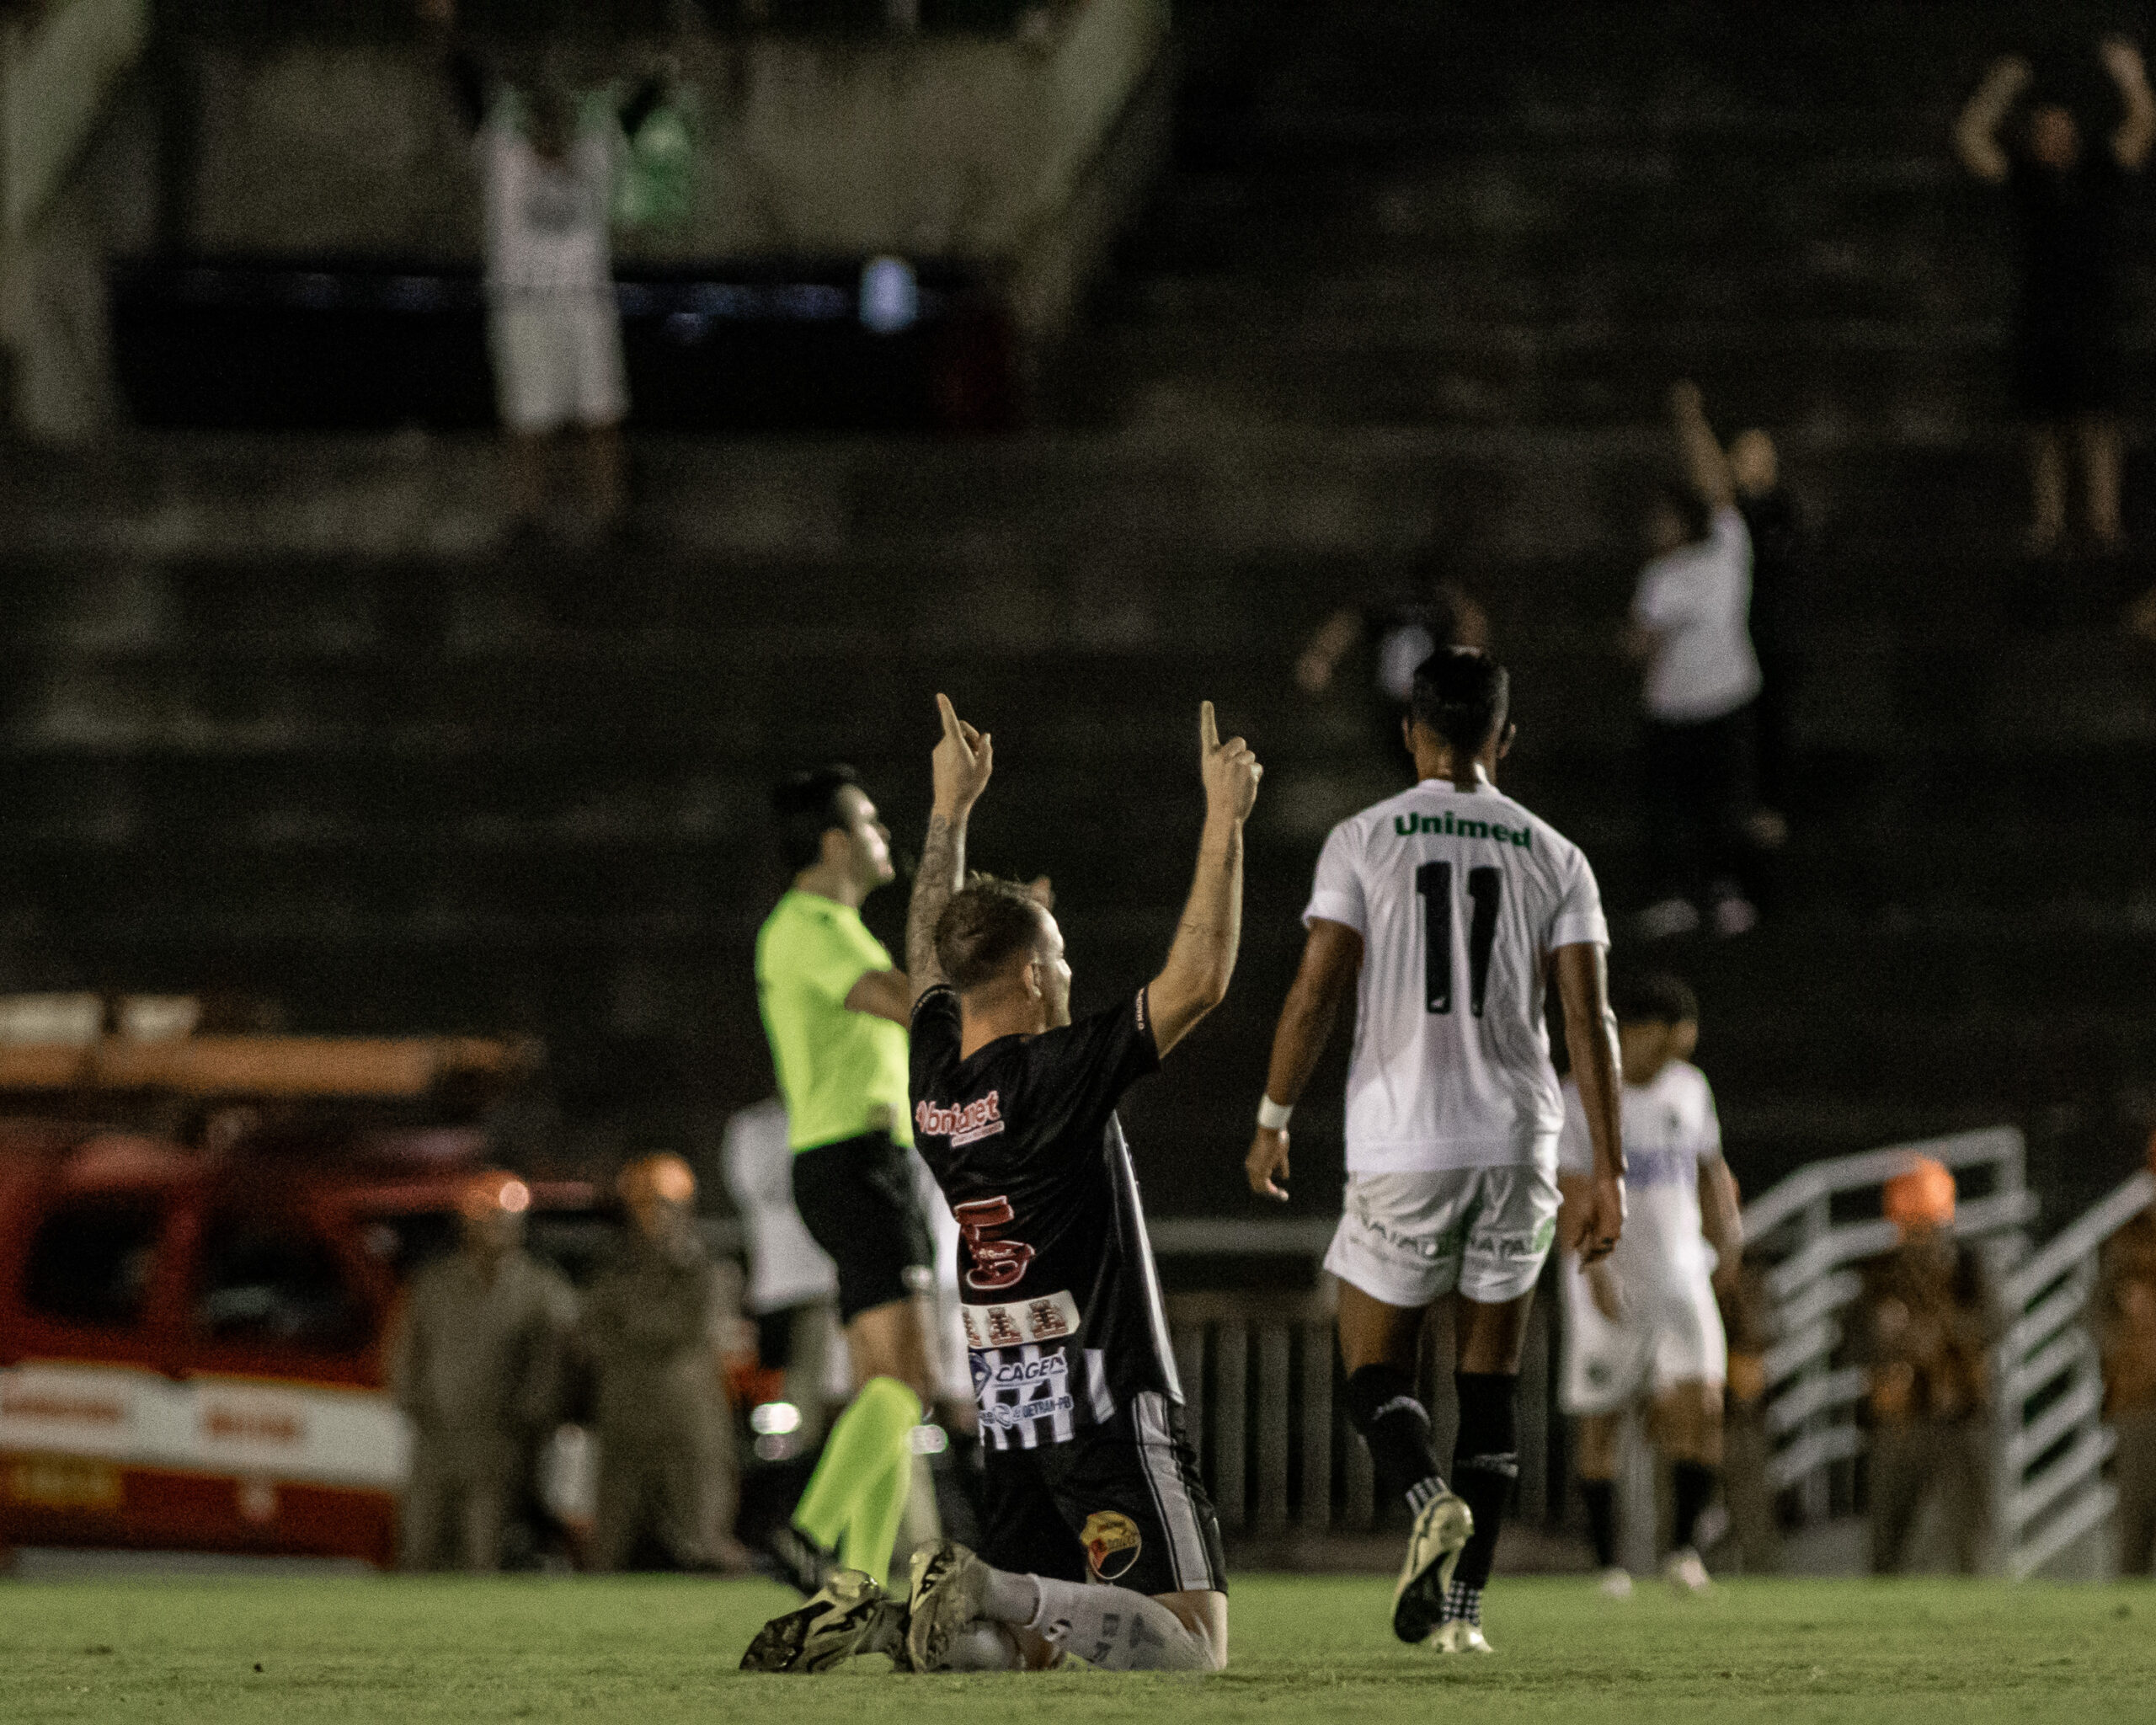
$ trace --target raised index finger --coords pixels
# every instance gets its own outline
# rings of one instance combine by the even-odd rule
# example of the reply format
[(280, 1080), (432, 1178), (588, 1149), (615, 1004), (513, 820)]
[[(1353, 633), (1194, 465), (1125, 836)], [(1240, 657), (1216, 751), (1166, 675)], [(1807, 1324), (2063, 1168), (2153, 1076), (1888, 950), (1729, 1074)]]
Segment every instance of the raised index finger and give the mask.
[(953, 705), (947, 695), (939, 692), (937, 697), (941, 721), (945, 735), (948, 738), (962, 740), (958, 722)]
[(1210, 700), (1201, 702), (1200, 722), (1200, 737), (1202, 751), (1209, 756), (1219, 747), (1219, 739), (1214, 707)]

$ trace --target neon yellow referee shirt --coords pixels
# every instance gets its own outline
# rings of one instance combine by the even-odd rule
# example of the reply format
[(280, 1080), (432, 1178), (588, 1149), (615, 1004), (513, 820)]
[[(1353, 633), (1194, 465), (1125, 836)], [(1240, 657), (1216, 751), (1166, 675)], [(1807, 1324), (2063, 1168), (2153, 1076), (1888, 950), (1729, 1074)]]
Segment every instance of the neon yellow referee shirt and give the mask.
[(846, 1008), (845, 998), (864, 975), (894, 968), (889, 951), (867, 930), (856, 910), (818, 895), (792, 889), (783, 895), (759, 932), (755, 958), (760, 1007), (788, 1115), (790, 1148), (796, 1152), (885, 1130), (899, 1146), (911, 1146), (907, 1032), (887, 1018)]

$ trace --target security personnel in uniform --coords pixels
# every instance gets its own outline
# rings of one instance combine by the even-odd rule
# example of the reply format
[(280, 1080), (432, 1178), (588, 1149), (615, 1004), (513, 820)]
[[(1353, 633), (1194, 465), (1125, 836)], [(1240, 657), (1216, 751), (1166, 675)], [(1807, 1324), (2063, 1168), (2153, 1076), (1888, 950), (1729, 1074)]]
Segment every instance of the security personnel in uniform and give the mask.
[(396, 1403), (413, 1423), (414, 1443), (410, 1477), (403, 1503), (402, 1567), (413, 1571), (449, 1567), (484, 1573), (501, 1567), (504, 1527), (525, 1493), (532, 1455), (558, 1420), (564, 1343), (574, 1315), (574, 1295), (565, 1280), (522, 1249), (524, 1217), (531, 1199), (525, 1183), (504, 1172), (473, 1174), (460, 1197), (461, 1249), (425, 1267), (414, 1279), (394, 1333), (391, 1375)]
[(1988, 1354), (1997, 1327), (1993, 1295), (1979, 1260), (1954, 1238), (1956, 1188), (1951, 1172), (1933, 1158), (1917, 1158), (1909, 1169), (1886, 1183), (1883, 1210), (1903, 1236), (1897, 1248), (1867, 1266), (1860, 1310), (1860, 1343), (1867, 1369), (1872, 1428), (1869, 1474), (1872, 1570), (1881, 1574), (1899, 1573), (1925, 1503), (1937, 1498), (1956, 1566), (1965, 1575), (1978, 1569), (1987, 1528)]
[(599, 1464), (593, 1565), (602, 1572), (625, 1569), (655, 1546), (659, 1562), (681, 1569), (746, 1569), (749, 1558), (731, 1535), (738, 1492), (730, 1409), (723, 1360), (739, 1324), (737, 1287), (707, 1252), (692, 1225), (695, 1176), (680, 1156), (657, 1154), (633, 1162), (622, 1172), (617, 1188), (631, 1225), (616, 1254), (587, 1290), (581, 1332), (582, 1348), (595, 1379)]

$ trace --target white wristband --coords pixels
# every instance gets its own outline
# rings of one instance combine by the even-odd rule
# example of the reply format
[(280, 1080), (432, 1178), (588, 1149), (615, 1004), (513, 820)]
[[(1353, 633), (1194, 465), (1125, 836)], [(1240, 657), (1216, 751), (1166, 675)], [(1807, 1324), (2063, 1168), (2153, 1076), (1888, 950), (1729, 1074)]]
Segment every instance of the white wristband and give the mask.
[(1262, 1096), (1257, 1117), (1258, 1125), (1263, 1130), (1273, 1131), (1284, 1131), (1288, 1127), (1293, 1111), (1293, 1105), (1285, 1105), (1275, 1103), (1267, 1096)]

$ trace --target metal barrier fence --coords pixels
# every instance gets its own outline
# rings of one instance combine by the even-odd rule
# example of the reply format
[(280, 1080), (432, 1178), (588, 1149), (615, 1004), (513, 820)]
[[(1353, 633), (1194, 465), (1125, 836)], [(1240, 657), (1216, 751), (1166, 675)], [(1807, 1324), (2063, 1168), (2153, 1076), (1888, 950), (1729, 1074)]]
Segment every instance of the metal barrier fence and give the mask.
[(1997, 1461), (1993, 1518), (2002, 1569), (2019, 1580), (2031, 1575), (2110, 1519), (2117, 1495), (2100, 1473), (2115, 1441), (2102, 1423), (2104, 1393), (2097, 1344), (2083, 1321), (2098, 1278), (2098, 1253), (2112, 1234), (2156, 1200), (2156, 1175), (2144, 1170), (2128, 1179), (2011, 1274), (2001, 1288), (2001, 1306), (2011, 1320), (1993, 1354)]
[(1837, 1217), (1837, 1200), (1870, 1195), (1919, 1156), (1935, 1158), (1962, 1178), (1988, 1169), (1990, 1191), (1958, 1205), (1955, 1230), (1962, 1238), (1989, 1242), (1999, 1270), (2026, 1254), (2025, 1225), (2035, 1215), (2036, 1199), (2025, 1188), (2025, 1141), (2018, 1128), (2001, 1127), (1817, 1162), (1776, 1185), (1743, 1211), (1748, 1250), (1774, 1262), (1765, 1280), (1777, 1337), (1765, 1354), (1766, 1423), (1774, 1447), (1768, 1468), (1769, 1485), (1777, 1492), (1794, 1490), (1802, 1519), (1816, 1522), (1855, 1507), (1854, 1461), (1865, 1445), (1856, 1413), (1868, 1383), (1863, 1367), (1833, 1363), (1844, 1338), (1843, 1314), (1861, 1292), (1860, 1279), (1850, 1266), (1892, 1248), (1897, 1231), (1876, 1214)]
[[(1152, 1225), (1153, 1244), (1164, 1261), (1222, 1257), (1279, 1261), (1295, 1285), (1275, 1290), (1189, 1292), (1169, 1295), (1166, 1304), (1189, 1434), (1226, 1533), (1255, 1540), (1369, 1532), (1399, 1507), (1379, 1500), (1369, 1453), (1339, 1407), (1335, 1284), (1313, 1271), (1336, 1226), (1331, 1220), (1164, 1220)], [(1520, 1518), (1548, 1519), (1563, 1509), (1561, 1425), (1554, 1405), (1555, 1296), (1538, 1299), (1530, 1319), (1522, 1369)], [(1442, 1306), (1425, 1338), (1422, 1388), (1439, 1456), (1449, 1455), (1453, 1412), (1449, 1316)]]

